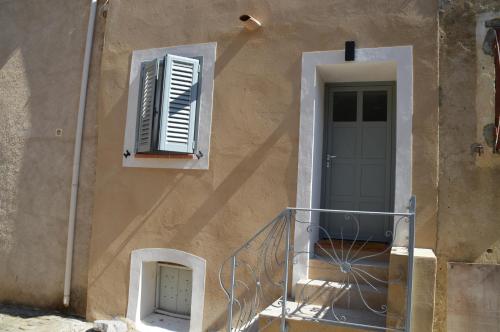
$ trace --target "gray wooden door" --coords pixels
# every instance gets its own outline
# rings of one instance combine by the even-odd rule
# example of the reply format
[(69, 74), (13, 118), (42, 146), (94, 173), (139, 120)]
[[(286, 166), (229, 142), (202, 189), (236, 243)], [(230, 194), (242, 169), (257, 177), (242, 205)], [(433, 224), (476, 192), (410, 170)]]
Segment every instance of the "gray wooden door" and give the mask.
[[(350, 86), (327, 86), (326, 96), (323, 174), (322, 208), (333, 209), (370, 211), (391, 211), (393, 204), (392, 188), (393, 184), (393, 117), (394, 101), (393, 84), (383, 84), (363, 85), (359, 84)], [(390, 218), (377, 216), (359, 216), (358, 240), (390, 242), (391, 238), (387, 232), (392, 227)], [(352, 219), (347, 219), (342, 215), (322, 214), (321, 224), (331, 238), (355, 239), (358, 227)], [(320, 232), (320, 237), (325, 238), (324, 232)]]

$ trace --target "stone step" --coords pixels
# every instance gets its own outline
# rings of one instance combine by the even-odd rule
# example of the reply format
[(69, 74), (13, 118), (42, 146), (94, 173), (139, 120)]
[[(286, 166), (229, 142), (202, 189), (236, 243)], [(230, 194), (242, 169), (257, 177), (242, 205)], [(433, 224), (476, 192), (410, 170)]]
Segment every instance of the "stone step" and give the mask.
[(314, 251), (316, 256), (323, 257), (329, 257), (339, 258), (342, 260), (350, 260), (361, 259), (361, 262), (371, 262), (375, 261), (388, 262), (390, 257), (391, 250), (389, 245), (385, 243), (357, 241), (351, 241), (343, 240), (345, 241), (335, 240), (331, 241), (327, 240), (320, 240), (315, 243)]
[(295, 287), (295, 301), (302, 304), (303, 303), (307, 304), (333, 307), (335, 311), (338, 309), (370, 310), (370, 308), (377, 311), (384, 312), (387, 304), (387, 289), (386, 285), (374, 285), (374, 288), (369, 285), (352, 283), (351, 284), (319, 280), (304, 279), (299, 281)]
[[(336, 309), (335, 313), (336, 317), (332, 313), (330, 307), (326, 307), (317, 305), (302, 305), (292, 301), (287, 301), (287, 310), (289, 313), (287, 319), (288, 331), (304, 331), (327, 332), (357, 332), (373, 330), (371, 327), (385, 328), (385, 317), (376, 315), (366, 310), (340, 309)], [(260, 313), (258, 323), (259, 331), (279, 332), (281, 308), (279, 300), (271, 305)]]
[[(308, 278), (328, 281), (345, 282), (347, 278), (347, 274), (342, 271), (340, 266), (322, 258), (318, 257), (309, 260), (309, 271)], [(371, 262), (357, 262), (352, 265), (356, 272), (362, 275), (366, 280), (366, 281), (356, 275), (360, 284), (368, 282), (373, 283), (387, 282), (388, 278), (388, 270), (389, 262), (373, 261)]]

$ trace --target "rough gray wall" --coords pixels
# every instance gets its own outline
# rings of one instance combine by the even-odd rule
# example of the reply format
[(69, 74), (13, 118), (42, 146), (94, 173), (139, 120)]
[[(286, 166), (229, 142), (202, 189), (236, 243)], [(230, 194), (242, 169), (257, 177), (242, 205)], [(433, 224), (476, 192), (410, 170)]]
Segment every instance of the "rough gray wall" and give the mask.
[[(89, 1), (43, 0), (0, 0), (0, 280), (0, 302), (20, 303), (42, 307), (60, 308), (62, 301), (69, 201), (71, 182), (73, 151), (84, 48), (89, 6)], [(95, 164), (96, 129), (95, 102), (97, 68), (91, 71), (91, 80), (84, 136), (75, 244), (72, 311), (81, 314), (85, 312), (86, 298), (88, 247), (93, 199)], [(97, 37), (98, 44), (94, 52), (93, 61), (99, 58), (102, 37)], [(56, 129), (62, 129), (62, 135), (56, 135)], [(97, 35), (103, 29), (99, 25)]]
[[(494, 121), (494, 75), (493, 58), (485, 58), (477, 46), (483, 40), (476, 40), (476, 21), (479, 14), (500, 11), (500, 2), (496, 0), (483, 0), (469, 1), (441, 1), (440, 18), (440, 78), (439, 183), (439, 205), (437, 250), (439, 267), (438, 271), (435, 326), (437, 331), (446, 331), (446, 300), (450, 295), (447, 290), (447, 261), (494, 263), (500, 263), (500, 229), (499, 225), (500, 183), (500, 155), (494, 155), (485, 138), (484, 129)], [(485, 147), (485, 152), (481, 157), (471, 153), (470, 146), (474, 143), (482, 143)]]
[(500, 265), (496, 264), (458, 263), (450, 263), (448, 270), (448, 290), (447, 331), (459, 332), (480, 331), (498, 331), (500, 326)]

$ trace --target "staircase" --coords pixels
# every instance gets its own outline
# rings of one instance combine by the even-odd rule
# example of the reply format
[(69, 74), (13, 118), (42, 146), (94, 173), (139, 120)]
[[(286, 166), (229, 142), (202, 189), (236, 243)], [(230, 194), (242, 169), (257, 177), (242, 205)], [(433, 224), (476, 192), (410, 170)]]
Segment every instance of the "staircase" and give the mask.
[[(335, 257), (334, 248), (339, 256), (341, 251), (340, 242), (334, 241), (333, 247), (329, 240), (321, 240), (315, 244), (315, 258), (309, 259), (309, 279), (300, 280), (294, 287), (294, 300), (288, 303), (290, 312), (295, 312), (296, 316), (313, 319), (319, 318), (328, 321), (350, 322), (358, 325), (385, 327), (385, 310), (387, 303), (387, 286), (390, 249), (387, 244), (379, 243), (368, 243), (361, 249), (361, 243), (349, 241), (344, 241), (344, 247), (349, 248), (359, 257), (372, 256), (358, 262), (355, 268), (360, 270), (357, 281), (342, 270), (342, 267), (332, 262), (332, 257)], [(266, 325), (269, 321), (277, 318), (282, 313), (275, 309), (277, 303), (273, 304), (260, 313), (259, 318), (261, 327)], [(321, 322), (310, 322), (303, 327), (313, 324), (316, 330), (320, 325), (323, 331), (364, 331), (363, 327), (355, 328), (350, 328), (321, 324)], [(297, 329), (301, 320), (289, 319), (289, 326), (293, 326)]]
[[(326, 238), (316, 242), (312, 253), (294, 252), (292, 226), (296, 222), (305, 222), (296, 218), (296, 211), (287, 209), (240, 248), (222, 265), (220, 275), (221, 285), (229, 298), (227, 331), (329, 331), (333, 332), (379, 330), (410, 331), (404, 328), (395, 328), (387, 326), (388, 297), (390, 284), (401, 282), (401, 277), (394, 279), (394, 272), (390, 273), (391, 244), (363, 241)], [(299, 281), (294, 285), (290, 282), (294, 259), (301, 254), (307, 254), (309, 258), (307, 278)], [(410, 213), (392, 214), (396, 217), (407, 220), (412, 233), (414, 214), (411, 209)], [(354, 215), (354, 211), (339, 211), (321, 210), (321, 213), (341, 213)], [(224, 279), (224, 270), (230, 271)], [(369, 212), (355, 211), (360, 214)], [(408, 286), (411, 288), (411, 277)], [(404, 292), (400, 295), (408, 297)], [(398, 321), (406, 321), (404, 317)], [(408, 265), (412, 264), (411, 257)]]

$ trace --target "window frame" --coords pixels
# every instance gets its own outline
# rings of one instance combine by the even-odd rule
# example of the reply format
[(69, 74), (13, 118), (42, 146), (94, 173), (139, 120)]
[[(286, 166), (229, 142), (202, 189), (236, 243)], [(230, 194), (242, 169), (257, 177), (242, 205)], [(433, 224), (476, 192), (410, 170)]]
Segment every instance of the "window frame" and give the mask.
[[(141, 74), (139, 88), (139, 96), (137, 116), (135, 154), (161, 155), (166, 154), (192, 155), (196, 154), (197, 140), (197, 125), (199, 106), (199, 89), (201, 82), (202, 68), (202, 60), (198, 57), (183, 57), (176, 55), (166, 54), (162, 57), (141, 63)], [(170, 111), (173, 103), (170, 100), (173, 69), (174, 62), (179, 63), (192, 64), (193, 68), (192, 83), (190, 90), (189, 110), (190, 114), (188, 125), (188, 132), (187, 143), (177, 142), (168, 140), (169, 135)], [(152, 93), (153, 97), (152, 104), (150, 111), (151, 122), (149, 130), (149, 147), (144, 151), (140, 151), (140, 148), (144, 149), (141, 145), (141, 117), (144, 107), (142, 103), (145, 93), (144, 89), (146, 76), (145, 69), (153, 60), (155, 68), (154, 74), (156, 77)]]
[[(167, 248), (144, 248), (132, 250), (130, 260), (130, 269), (127, 311), (126, 318), (134, 322), (139, 330), (151, 325), (145, 325), (144, 320), (154, 312), (154, 291), (151, 297), (151, 285), (156, 288), (156, 283), (155, 276), (150, 278), (151, 272), (150, 267), (154, 264), (154, 270), (158, 262), (167, 262), (182, 265), (193, 270), (192, 282), (191, 310), (189, 324), (189, 331), (194, 332), (202, 332), (205, 297), (206, 261), (204, 258), (179, 250)], [(167, 320), (170, 316), (164, 316)]]
[[(132, 56), (129, 84), (128, 103), (125, 130), (122, 163), (122, 167), (164, 168), (185, 169), (208, 169), (209, 165), (211, 125), (212, 118), (215, 62), (217, 43), (197, 44), (133, 51)], [(183, 152), (161, 151), (149, 153), (136, 153), (136, 143), (138, 112), (140, 77), (140, 68), (142, 62), (153, 60), (157, 58), (165, 57), (166, 54), (192, 58), (200, 61), (200, 66), (198, 96), (194, 129), (195, 134), (193, 138), (196, 142), (196, 149), (193, 154)]]

